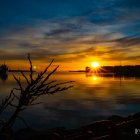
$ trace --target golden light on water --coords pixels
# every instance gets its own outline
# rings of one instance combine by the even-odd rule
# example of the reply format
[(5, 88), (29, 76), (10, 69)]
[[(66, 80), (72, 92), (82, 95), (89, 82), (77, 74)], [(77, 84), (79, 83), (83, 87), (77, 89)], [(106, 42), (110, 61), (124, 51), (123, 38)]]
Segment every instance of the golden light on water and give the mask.
[(96, 81), (97, 79), (97, 77), (95, 76), (93, 76), (93, 80)]
[(93, 76), (89, 77), (90, 78), (85, 80), (90, 80), (88, 82), (93, 85), (98, 85), (102, 83), (102, 79), (104, 78), (97, 75), (91, 75)]

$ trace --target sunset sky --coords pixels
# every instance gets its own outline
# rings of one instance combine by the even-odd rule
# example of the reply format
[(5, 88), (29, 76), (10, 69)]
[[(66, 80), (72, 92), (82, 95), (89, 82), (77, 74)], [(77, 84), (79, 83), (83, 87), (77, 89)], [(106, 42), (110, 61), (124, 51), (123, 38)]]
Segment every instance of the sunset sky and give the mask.
[(60, 64), (60, 70), (70, 70), (81, 69), (95, 61), (99, 62), (102, 65), (119, 65), (121, 60), (122, 65), (134, 64), (140, 64), (140, 0), (0, 0), (0, 64), (5, 61), (11, 69), (14, 68), (26, 68), (28, 63), (27, 60), (27, 53), (30, 53), (34, 63), (39, 69), (44, 68), (52, 58), (56, 59), (54, 65)]

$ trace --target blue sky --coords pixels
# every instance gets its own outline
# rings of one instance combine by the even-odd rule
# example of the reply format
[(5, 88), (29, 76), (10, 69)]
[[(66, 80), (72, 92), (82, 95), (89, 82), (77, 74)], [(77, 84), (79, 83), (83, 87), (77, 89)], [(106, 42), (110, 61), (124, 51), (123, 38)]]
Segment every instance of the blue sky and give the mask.
[(93, 58), (95, 55), (103, 59), (115, 61), (120, 59), (125, 61), (127, 60), (132, 61), (136, 60), (137, 64), (140, 59), (140, 1), (138, 0), (70, 0), (0, 0), (0, 59), (2, 59), (4, 55), (6, 60), (13, 60), (24, 59), (27, 52), (31, 53), (34, 59), (46, 59), (49, 57), (56, 57), (58, 62), (64, 61), (64, 57), (66, 61), (86, 59), (82, 61), (88, 61), (88, 57)]

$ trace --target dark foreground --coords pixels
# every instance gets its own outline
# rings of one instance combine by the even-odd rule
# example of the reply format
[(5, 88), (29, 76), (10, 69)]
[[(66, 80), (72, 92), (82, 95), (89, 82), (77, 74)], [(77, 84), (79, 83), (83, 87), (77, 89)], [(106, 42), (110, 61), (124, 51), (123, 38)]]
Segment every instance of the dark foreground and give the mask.
[(11, 129), (7, 130), (6, 130), (0, 134), (0, 140), (132, 140), (130, 139), (134, 140), (136, 139), (140, 140), (140, 112), (135, 114), (124, 118), (125, 117), (117, 116), (112, 116), (105, 120), (100, 121), (91, 123), (91, 124), (81, 127), (82, 128), (68, 130), (64, 128), (57, 128), (44, 131), (37, 131), (30, 128), (23, 129), (16, 132), (13, 132)]

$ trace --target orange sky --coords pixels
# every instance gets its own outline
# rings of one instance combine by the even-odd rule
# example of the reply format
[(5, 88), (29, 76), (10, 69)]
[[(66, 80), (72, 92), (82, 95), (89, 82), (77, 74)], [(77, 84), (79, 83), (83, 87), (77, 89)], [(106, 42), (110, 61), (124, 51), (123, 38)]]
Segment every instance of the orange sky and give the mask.
[(54, 57), (55, 61), (53, 66), (60, 65), (59, 70), (72, 70), (83, 69), (87, 66), (90, 66), (93, 61), (97, 61), (101, 65), (120, 65), (120, 61), (124, 65), (133, 65), (140, 64), (140, 33), (139, 29), (140, 25), (140, 1), (136, 0), (85, 0), (36, 0), (20, 0), (22, 1), (16, 0), (13, 2), (0, 1), (0, 49), (0, 64), (6, 63), (10, 69), (25, 69), (28, 67), (27, 54), (30, 53), (34, 64), (37, 68), (37, 70), (42, 70)]

